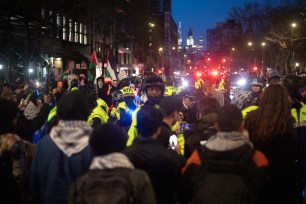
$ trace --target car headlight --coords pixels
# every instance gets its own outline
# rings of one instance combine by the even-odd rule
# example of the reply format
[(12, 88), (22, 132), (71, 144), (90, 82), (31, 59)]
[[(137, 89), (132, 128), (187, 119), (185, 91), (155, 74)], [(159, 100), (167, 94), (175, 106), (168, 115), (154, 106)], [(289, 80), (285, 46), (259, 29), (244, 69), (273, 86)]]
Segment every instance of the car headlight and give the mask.
[(237, 81), (237, 84), (240, 86), (244, 86), (246, 84), (246, 80), (245, 79), (241, 79)]
[(187, 81), (183, 81), (182, 84), (184, 86), (188, 86), (188, 82)]

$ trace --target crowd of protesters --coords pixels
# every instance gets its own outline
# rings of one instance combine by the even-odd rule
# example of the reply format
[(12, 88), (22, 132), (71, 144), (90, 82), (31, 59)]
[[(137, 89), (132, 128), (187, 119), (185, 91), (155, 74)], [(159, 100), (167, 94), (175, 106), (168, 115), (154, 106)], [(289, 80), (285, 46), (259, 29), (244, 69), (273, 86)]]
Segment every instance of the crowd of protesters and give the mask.
[(282, 80), (277, 76), (272, 76), (266, 88), (259, 78), (251, 79), (250, 90), (237, 93), (232, 101), (228, 101), (224, 89), (216, 80), (207, 78), (197, 81), (195, 85), (184, 86), (152, 73), (141, 80), (126, 78), (119, 81), (101, 77), (92, 83), (82, 74), (69, 80), (57, 81), (36, 84), (35, 82), (11, 84), (1, 82), (0, 97), (0, 187), (1, 203), (44, 204), (88, 203), (95, 204), (106, 203), (181, 204), (196, 203), (281, 203), (286, 204), (303, 203), (306, 180), (306, 80), (296, 75), (288, 75)]

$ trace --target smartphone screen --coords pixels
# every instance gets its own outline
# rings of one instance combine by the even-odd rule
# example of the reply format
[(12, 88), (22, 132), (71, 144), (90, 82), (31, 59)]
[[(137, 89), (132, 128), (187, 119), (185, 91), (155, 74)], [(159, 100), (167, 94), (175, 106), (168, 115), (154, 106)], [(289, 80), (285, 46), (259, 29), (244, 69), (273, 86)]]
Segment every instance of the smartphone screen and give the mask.
[(174, 147), (177, 146), (178, 141), (177, 140), (177, 136), (175, 135), (171, 135), (169, 139), (169, 144), (172, 149), (176, 148)]

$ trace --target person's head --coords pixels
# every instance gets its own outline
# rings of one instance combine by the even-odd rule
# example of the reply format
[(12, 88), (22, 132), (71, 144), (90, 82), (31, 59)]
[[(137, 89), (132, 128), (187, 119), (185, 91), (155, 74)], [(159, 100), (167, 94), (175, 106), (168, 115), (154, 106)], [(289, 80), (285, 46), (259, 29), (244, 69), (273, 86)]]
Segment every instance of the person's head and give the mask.
[(206, 115), (210, 113), (217, 113), (219, 111), (220, 107), (220, 105), (217, 99), (212, 97), (205, 97), (200, 101), (198, 113), (199, 113), (199, 118), (201, 118)]
[(95, 108), (97, 105), (97, 98), (98, 98), (96, 86), (91, 82), (89, 80), (86, 85), (85, 85), (81, 91), (86, 93), (87, 96), (90, 102), (90, 108), (91, 110)]
[(126, 145), (126, 136), (118, 126), (108, 123), (106, 124), (100, 125), (96, 127), (95, 128), (90, 137), (89, 144), (91, 148), (94, 157), (95, 156), (101, 156), (117, 152), (122, 152)]
[(217, 119), (217, 123), (216, 123), (218, 131), (227, 132), (237, 131), (241, 130), (242, 124), (243, 119), (242, 114), (240, 110), (236, 105), (232, 104), (226, 104), (228, 105), (224, 105), (218, 112)]
[(204, 81), (204, 83), (202, 87), (202, 91), (206, 94), (211, 95), (213, 95), (215, 91), (217, 83), (217, 81), (212, 79), (207, 79), (209, 80)]
[(290, 105), (288, 99), (288, 94), (286, 88), (279, 84), (272, 84), (264, 91), (263, 96), (259, 104), (259, 108), (255, 111), (251, 112), (247, 115), (246, 120), (250, 119), (254, 120), (251, 128), (255, 130), (249, 133), (253, 134), (257, 137), (266, 140), (273, 137), (275, 135), (280, 135), (289, 132), (292, 127), (290, 120), (291, 116)]
[(129, 87), (130, 83), (131, 85), (131, 80), (129, 78), (125, 78), (121, 80), (118, 85), (118, 88), (121, 89), (125, 87)]
[(57, 113), (59, 120), (81, 120), (85, 121), (87, 120), (90, 113), (90, 106), (88, 97), (86, 97), (86, 95), (80, 91), (74, 91), (66, 94), (61, 97), (58, 103), (57, 109)]
[(130, 84), (130, 86), (129, 86), (132, 90), (136, 90), (136, 88), (135, 84)]
[(147, 105), (144, 105), (139, 111), (137, 114), (137, 130), (140, 135), (145, 138), (157, 138), (159, 135), (161, 130), (162, 120), (162, 115), (159, 110), (158, 111), (155, 107)]
[(162, 99), (161, 100), (159, 104), (161, 113), (162, 113), (163, 117), (163, 119), (169, 121), (169, 122), (171, 126), (175, 124), (179, 119), (179, 111), (181, 107), (181, 103), (178, 97), (176, 96), (167, 96)]
[(250, 86), (251, 84), (251, 91), (254, 93), (258, 93), (262, 91), (263, 83), (261, 78), (260, 77), (256, 77), (258, 78), (255, 78), (252, 80)]
[(268, 83), (269, 85), (274, 84), (280, 84), (281, 83), (280, 76), (278, 75), (273, 75), (268, 78)]
[(9, 84), (8, 83), (4, 83), (2, 87), (3, 92), (5, 92), (9, 90), (10, 88)]
[(23, 89), (23, 88), (22, 84), (19, 84), (14, 87), (14, 91), (16, 95), (20, 94)]
[(180, 94), (181, 98), (182, 98), (182, 102), (187, 108), (191, 108), (195, 103), (196, 94), (195, 92), (196, 90), (190, 87), (183, 89)]
[(144, 91), (149, 99), (151, 98), (155, 98), (162, 97), (164, 93), (165, 87), (164, 81), (163, 81), (161, 77), (153, 75), (151, 76), (149, 76), (146, 78), (145, 79), (142, 86), (143, 91)]
[(79, 83), (77, 79), (73, 79), (71, 82), (70, 88), (73, 89), (74, 88), (78, 88), (79, 87)]
[(13, 101), (3, 97), (0, 97), (0, 135), (11, 132), (13, 132), (15, 128), (17, 122), (18, 110), (17, 104)]
[(118, 81), (117, 80), (113, 80), (113, 86), (116, 87), (118, 86)]
[(288, 93), (290, 97), (290, 101), (293, 103), (298, 103), (303, 100), (303, 97), (300, 92), (300, 88), (304, 87), (305, 86), (303, 82), (303, 78), (300, 77), (296, 75), (287, 75), (283, 80), (283, 87), (284, 85), (287, 89)]
[(97, 85), (99, 89), (100, 87), (100, 90), (103, 86), (103, 81), (104, 81), (103, 77), (98, 77), (97, 80)]

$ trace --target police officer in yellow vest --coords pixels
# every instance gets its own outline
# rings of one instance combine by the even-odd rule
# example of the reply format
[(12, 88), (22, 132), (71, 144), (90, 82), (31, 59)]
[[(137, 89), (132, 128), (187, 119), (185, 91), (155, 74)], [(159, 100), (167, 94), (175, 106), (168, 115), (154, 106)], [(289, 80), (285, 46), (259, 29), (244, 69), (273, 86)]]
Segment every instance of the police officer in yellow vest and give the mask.
[(164, 95), (167, 96), (172, 96), (175, 91), (175, 90), (173, 86), (167, 86), (165, 87), (165, 91)]
[(197, 78), (197, 80), (195, 82), (194, 86), (196, 89), (200, 89), (202, 86), (204, 82), (202, 78)]
[(102, 107), (98, 105), (97, 100), (98, 99), (97, 94), (96, 88), (94, 84), (90, 82), (87, 82), (85, 86), (86, 87), (81, 90), (85, 92), (86, 92), (90, 102), (90, 108), (92, 111), (87, 121), (88, 121), (89, 124), (94, 127), (100, 124), (103, 124), (108, 122), (109, 117), (106, 112), (102, 109)]
[[(147, 96), (142, 98), (147, 98), (147, 101), (144, 101), (144, 105), (150, 105), (156, 107), (154, 108), (159, 108), (159, 105), (158, 105), (160, 101), (163, 97), (165, 88), (165, 84), (163, 80), (159, 76), (153, 75), (152, 75), (145, 78), (142, 85), (142, 90), (140, 91), (146, 95)], [(136, 120), (138, 110), (139, 111), (141, 107), (140, 105), (134, 112), (132, 116), (132, 123), (128, 132), (128, 139), (127, 146), (133, 145), (132, 144), (134, 140), (137, 136), (138, 135), (136, 126), (137, 126)], [(178, 138), (178, 142), (182, 148), (183, 146), (184, 148), (184, 140), (183, 136), (179, 136)], [(176, 127), (172, 127), (173, 130)]]
[(296, 146), (297, 160), (298, 169), (300, 170), (297, 175), (300, 175), (299, 182), (296, 188), (300, 190), (297, 195), (303, 195), (306, 184), (306, 100), (301, 94), (301, 90), (306, 87), (306, 82), (301, 77), (294, 75), (287, 75), (283, 80), (283, 85), (287, 88), (289, 95), (289, 100), (291, 104), (291, 113), (293, 118), (294, 134), (294, 138)]
[(167, 77), (166, 80), (165, 85), (166, 85), (165, 87), (164, 96), (172, 96), (175, 91), (174, 87), (173, 86), (173, 80), (169, 77)]
[[(130, 126), (132, 121), (132, 115), (136, 108), (134, 91), (127, 86), (125, 86), (118, 91), (117, 91), (112, 94), (113, 99), (113, 103), (114, 105), (111, 111), (110, 118), (110, 122), (111, 122), (120, 126), (127, 130)], [(120, 88), (120, 83), (119, 86)]]

